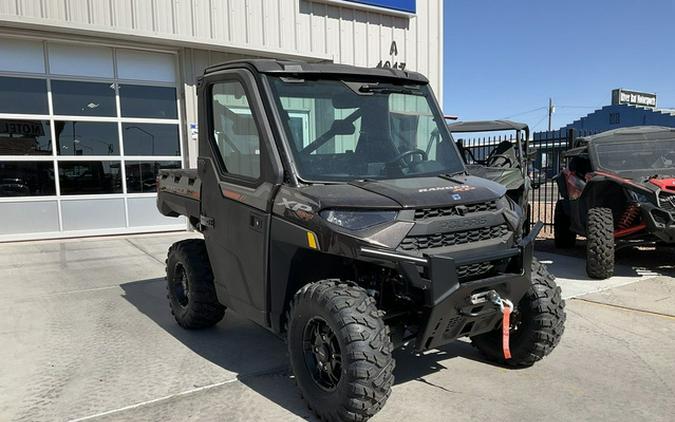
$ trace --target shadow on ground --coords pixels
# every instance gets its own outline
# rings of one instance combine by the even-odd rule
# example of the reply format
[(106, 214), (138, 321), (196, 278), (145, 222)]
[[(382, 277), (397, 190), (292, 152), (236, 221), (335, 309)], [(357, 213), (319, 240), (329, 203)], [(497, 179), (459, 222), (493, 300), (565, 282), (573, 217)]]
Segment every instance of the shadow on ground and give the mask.
[[(302, 400), (293, 380), (288, 363), (285, 344), (281, 339), (253, 323), (240, 318), (230, 311), (226, 312), (225, 319), (214, 327), (200, 330), (187, 330), (178, 326), (170, 312), (165, 297), (165, 280), (158, 278), (121, 284), (125, 299), (164, 330), (200, 356), (230, 372), (237, 374), (237, 379), (253, 390), (298, 416), (307, 419), (312, 419), (312, 415)], [(459, 341), (421, 355), (414, 355), (411, 350), (399, 349), (394, 354), (396, 361), (395, 379), (397, 385), (414, 380), (430, 384), (424, 378), (429, 375), (447, 369), (441, 362), (458, 357), (484, 362), (480, 354), (467, 342)]]
[[(675, 247), (644, 247), (626, 247), (621, 249), (616, 252), (615, 262), (618, 267), (615, 275), (620, 276), (634, 276), (639, 275), (640, 270), (652, 271), (667, 276), (675, 276)], [(576, 246), (568, 249), (559, 249), (555, 247), (552, 239), (538, 239), (535, 246), (535, 252), (546, 252), (578, 258), (585, 260), (585, 240), (581, 239), (577, 239)], [(581, 280), (590, 278), (583, 278), (580, 274), (574, 273), (573, 276)], [(557, 276), (564, 277), (563, 273)]]

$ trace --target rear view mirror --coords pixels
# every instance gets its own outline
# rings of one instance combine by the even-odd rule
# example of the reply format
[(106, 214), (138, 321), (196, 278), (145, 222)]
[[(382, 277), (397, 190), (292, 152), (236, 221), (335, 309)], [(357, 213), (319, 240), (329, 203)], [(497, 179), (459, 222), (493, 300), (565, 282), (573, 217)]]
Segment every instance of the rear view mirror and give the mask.
[(338, 109), (350, 109), (359, 108), (362, 104), (361, 100), (360, 100), (358, 95), (352, 92), (344, 92), (332, 97), (332, 104), (333, 108)]
[(331, 127), (330, 132), (335, 135), (351, 135), (355, 133), (356, 129), (353, 122), (345, 120), (335, 120)]

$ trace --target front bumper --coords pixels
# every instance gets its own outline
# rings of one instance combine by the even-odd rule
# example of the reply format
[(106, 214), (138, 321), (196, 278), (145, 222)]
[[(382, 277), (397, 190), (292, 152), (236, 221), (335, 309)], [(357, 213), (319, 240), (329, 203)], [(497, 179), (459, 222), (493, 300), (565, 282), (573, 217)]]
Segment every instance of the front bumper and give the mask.
[(675, 243), (675, 211), (669, 211), (663, 208), (658, 207), (650, 203), (641, 203), (640, 206), (642, 213), (642, 219), (646, 226), (646, 232), (654, 236), (659, 240), (666, 243)]
[[(534, 240), (542, 226), (540, 222), (518, 245), (510, 248), (498, 248), (476, 255), (456, 259), (451, 256), (435, 255), (426, 255), (422, 258), (364, 248), (360, 251), (365, 255), (397, 261), (400, 274), (413, 286), (424, 291), (424, 318), (417, 335), (415, 346), (417, 352), (440, 346), (461, 337), (478, 335), (493, 330), (502, 319), (502, 315), (496, 306), (489, 302), (473, 303), (472, 296), (493, 290), (501, 297), (517, 304), (530, 286)], [(458, 273), (459, 268), (470, 264), (504, 260), (516, 261), (516, 265), (508, 265), (514, 272), (506, 272), (470, 281), (462, 282)]]

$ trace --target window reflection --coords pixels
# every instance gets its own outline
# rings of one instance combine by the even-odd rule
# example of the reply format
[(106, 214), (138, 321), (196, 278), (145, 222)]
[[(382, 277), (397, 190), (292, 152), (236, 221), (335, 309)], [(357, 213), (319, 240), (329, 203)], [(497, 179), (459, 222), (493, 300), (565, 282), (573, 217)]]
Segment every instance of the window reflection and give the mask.
[(19, 196), (30, 196), (55, 195), (55, 182), (53, 165), (53, 161), (37, 162), (22, 161), (20, 162), (0, 162), (0, 197)]
[(51, 85), (54, 114), (61, 115), (102, 116), (116, 116), (115, 95), (114, 84), (110, 83), (101, 83), (66, 81), (52, 80)]
[(59, 155), (119, 155), (119, 145), (118, 128), (117, 123), (84, 122), (66, 121), (55, 121), (55, 133)]
[(133, 117), (152, 118), (177, 119), (177, 100), (175, 88), (134, 85), (120, 85), (119, 91), (121, 107), (121, 112), (123, 117)]
[(127, 193), (157, 192), (156, 179), (160, 169), (180, 169), (182, 164), (178, 161), (127, 161), (125, 164), (127, 187)]
[(0, 113), (29, 114), (48, 114), (47, 89), (46, 80), (42, 79), (7, 77), (0, 77)]
[(62, 161), (58, 163), (61, 194), (66, 195), (89, 194), (99, 194), (122, 193), (121, 163), (116, 161), (112, 162), (104, 161)]
[[(226, 171), (231, 174), (257, 179), (260, 175), (260, 139), (255, 120), (242, 84), (236, 80), (214, 84), (212, 91), (213, 135)], [(302, 135), (301, 131), (295, 130), (295, 134)]]
[(147, 124), (125, 123), (123, 126), (123, 135), (125, 155), (133, 155), (180, 156), (180, 148), (178, 132), (178, 126), (174, 124)]
[(52, 147), (49, 121), (17, 120), (0, 119), (0, 155), (51, 155), (52, 151)]

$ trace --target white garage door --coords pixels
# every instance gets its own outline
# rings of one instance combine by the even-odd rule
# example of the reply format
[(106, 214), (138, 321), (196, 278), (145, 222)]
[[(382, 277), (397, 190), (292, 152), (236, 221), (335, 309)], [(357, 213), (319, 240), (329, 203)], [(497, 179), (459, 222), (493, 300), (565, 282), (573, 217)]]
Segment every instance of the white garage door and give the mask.
[(157, 170), (161, 168), (180, 168), (183, 162), (176, 71), (176, 56), (172, 54), (36, 40), (0, 38), (0, 241), (9, 240), (165, 230), (186, 228), (184, 220), (162, 217), (155, 208)]

